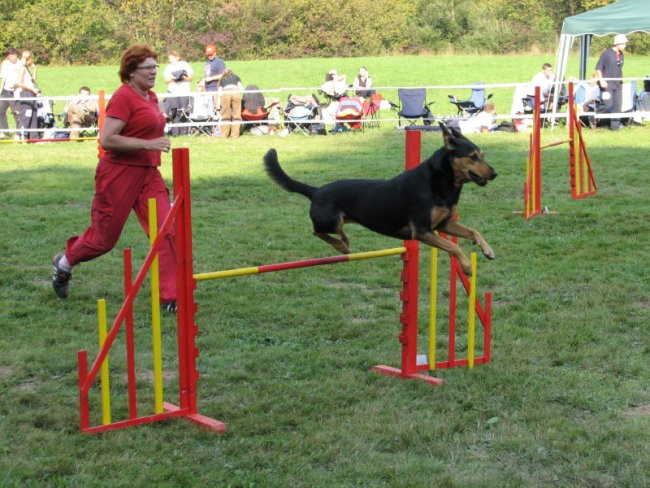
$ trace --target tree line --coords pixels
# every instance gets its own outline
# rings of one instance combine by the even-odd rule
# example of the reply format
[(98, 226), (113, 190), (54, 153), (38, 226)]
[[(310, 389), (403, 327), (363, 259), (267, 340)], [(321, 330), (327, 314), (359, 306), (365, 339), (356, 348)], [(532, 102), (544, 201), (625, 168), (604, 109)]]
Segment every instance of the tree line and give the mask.
[[(177, 50), (190, 61), (201, 59), (205, 43), (212, 42), (218, 44), (220, 56), (232, 60), (304, 57), (340, 57), (427, 53), (506, 54), (525, 52), (555, 52), (563, 18), (611, 3), (612, 0), (64, 0), (0, 0), (0, 43), (32, 50), (40, 64), (98, 64), (115, 63), (124, 49), (135, 42), (147, 42), (161, 52)], [(629, 48), (642, 55), (650, 52), (648, 36), (639, 35), (639, 42), (632, 42)], [(595, 48), (608, 39), (596, 39)]]

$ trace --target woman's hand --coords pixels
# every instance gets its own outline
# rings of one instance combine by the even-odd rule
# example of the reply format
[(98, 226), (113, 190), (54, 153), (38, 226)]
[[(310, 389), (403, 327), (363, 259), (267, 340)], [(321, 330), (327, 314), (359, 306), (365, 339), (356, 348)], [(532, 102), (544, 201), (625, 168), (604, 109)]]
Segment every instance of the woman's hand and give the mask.
[(153, 139), (148, 141), (150, 146), (146, 148), (149, 150), (163, 152), (169, 152), (171, 145), (171, 139), (164, 137)]

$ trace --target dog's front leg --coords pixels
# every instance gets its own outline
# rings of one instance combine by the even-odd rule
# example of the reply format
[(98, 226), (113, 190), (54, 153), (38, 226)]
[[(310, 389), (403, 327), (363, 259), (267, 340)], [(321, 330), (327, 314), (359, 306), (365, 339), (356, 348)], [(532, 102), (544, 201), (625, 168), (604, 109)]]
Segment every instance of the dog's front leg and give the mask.
[(495, 259), (495, 253), (479, 232), (472, 228), (465, 226), (454, 220), (450, 220), (439, 228), (440, 231), (453, 236), (469, 239), (480, 247), (484, 255), (489, 259)]
[(470, 261), (459, 246), (453, 242), (432, 232), (421, 233), (416, 235), (416, 239), (425, 244), (442, 250), (455, 257), (458, 261), (463, 271), (467, 276), (471, 276), (472, 272), (471, 263)]

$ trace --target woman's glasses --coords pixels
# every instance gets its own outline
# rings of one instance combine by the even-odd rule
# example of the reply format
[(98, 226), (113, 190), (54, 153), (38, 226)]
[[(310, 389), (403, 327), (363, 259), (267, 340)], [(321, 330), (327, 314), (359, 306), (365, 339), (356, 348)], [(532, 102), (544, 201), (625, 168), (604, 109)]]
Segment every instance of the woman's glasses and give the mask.
[(153, 71), (158, 69), (159, 68), (159, 64), (152, 64), (154, 65), (149, 65), (137, 67), (136, 69), (139, 70)]

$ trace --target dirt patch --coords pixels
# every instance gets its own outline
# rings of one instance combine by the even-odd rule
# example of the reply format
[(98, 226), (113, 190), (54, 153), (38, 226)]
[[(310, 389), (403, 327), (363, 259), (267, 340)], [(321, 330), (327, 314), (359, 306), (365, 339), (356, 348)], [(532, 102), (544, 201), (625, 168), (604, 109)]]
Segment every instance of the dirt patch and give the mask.
[(12, 375), (13, 374), (13, 370), (11, 368), (7, 367), (0, 367), (0, 378), (6, 378)]
[(650, 416), (650, 404), (648, 405), (644, 405), (626, 410), (624, 413), (625, 416), (629, 417), (646, 416)]

